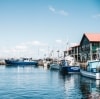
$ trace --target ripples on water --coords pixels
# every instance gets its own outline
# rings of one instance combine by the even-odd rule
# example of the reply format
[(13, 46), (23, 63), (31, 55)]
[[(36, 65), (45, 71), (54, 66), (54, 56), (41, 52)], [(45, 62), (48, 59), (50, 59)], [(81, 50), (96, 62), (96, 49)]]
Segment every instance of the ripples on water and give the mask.
[(100, 83), (99, 79), (98, 81), (91, 79), (83, 77), (82, 78), (79, 74), (65, 75), (60, 74), (59, 71), (55, 71), (44, 68), (42, 66), (38, 67), (30, 66), (8, 66), (0, 66), (0, 99), (99, 99), (100, 97)]

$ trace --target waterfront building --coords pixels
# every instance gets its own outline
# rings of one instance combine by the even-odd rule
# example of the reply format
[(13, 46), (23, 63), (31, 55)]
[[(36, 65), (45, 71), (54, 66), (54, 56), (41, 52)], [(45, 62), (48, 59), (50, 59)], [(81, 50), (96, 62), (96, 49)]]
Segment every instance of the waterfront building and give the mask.
[(71, 50), (64, 51), (64, 55), (66, 55), (66, 53), (69, 55), (73, 56), (76, 60), (76, 61), (85, 62), (88, 60), (92, 60), (97, 58), (96, 55), (97, 57), (96, 53), (97, 55), (97, 48), (100, 48), (100, 34), (98, 33), (99, 34), (88, 33), (84, 33), (81, 40), (79, 45), (74, 46), (70, 48), (69, 49)]

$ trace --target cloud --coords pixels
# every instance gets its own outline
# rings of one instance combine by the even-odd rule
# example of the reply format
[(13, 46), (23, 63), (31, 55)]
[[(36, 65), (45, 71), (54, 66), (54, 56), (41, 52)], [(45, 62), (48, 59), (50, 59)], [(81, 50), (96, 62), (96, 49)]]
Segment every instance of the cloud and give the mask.
[(53, 12), (55, 12), (55, 8), (54, 8), (51, 6), (49, 6), (49, 10)]
[(14, 47), (16, 48), (10, 49), (14, 52), (27, 52), (28, 49), (27, 46), (23, 45), (18, 45), (16, 46)]
[(7, 49), (3, 50), (3, 52), (8, 53), (16, 53), (23, 52), (27, 52), (28, 48), (26, 47), (28, 46), (18, 45), (14, 47), (9, 49), (5, 48)]
[(39, 51), (42, 52), (46, 52), (46, 49), (40, 48)]
[(56, 40), (56, 44), (57, 43), (61, 44), (62, 42), (62, 40)]
[(62, 10), (58, 12), (60, 14), (66, 16), (68, 16), (68, 13), (63, 10)]
[(21, 43), (28, 46), (48, 46), (48, 44), (46, 43), (44, 43), (40, 41), (28, 41), (30, 42)]
[(41, 41), (32, 41), (32, 45), (39, 46), (47, 46), (48, 44), (40, 42)]
[(23, 45), (19, 45), (15, 47), (15, 49), (22, 50), (23, 49), (27, 49), (27, 46)]
[(96, 15), (91, 16), (94, 18), (99, 18), (100, 16), (100, 14), (96, 14)]
[(33, 57), (31, 56), (36, 57), (38, 56), (38, 51), (41, 52), (42, 57), (43, 55), (43, 54), (47, 52), (47, 48), (48, 44), (42, 42), (37, 40), (38, 41), (34, 40), (36, 41), (30, 41), (18, 44), (18, 45), (10, 47), (10, 48), (5, 47), (0, 50), (2, 51), (0, 51), (2, 55), (0, 56), (4, 56), (5, 55), (7, 57), (25, 57), (23, 56), (28, 57), (30, 57), (28, 56)]
[(68, 13), (67, 12), (63, 10), (59, 10), (57, 11), (54, 7), (50, 6), (49, 5), (49, 10), (54, 13), (57, 14), (65, 16), (68, 16)]

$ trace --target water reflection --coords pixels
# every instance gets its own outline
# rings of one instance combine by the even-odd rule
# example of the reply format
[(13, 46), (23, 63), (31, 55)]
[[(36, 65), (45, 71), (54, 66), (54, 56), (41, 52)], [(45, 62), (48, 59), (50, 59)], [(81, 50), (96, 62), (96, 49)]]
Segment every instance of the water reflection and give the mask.
[(88, 79), (90, 78), (82, 77), (82, 76), (78, 74), (64, 75), (60, 75), (62, 74), (59, 75), (60, 83), (63, 83), (64, 89), (64, 91), (68, 99), (100, 99), (100, 80)]
[[(65, 99), (81, 99), (82, 97), (82, 96), (80, 92), (79, 85), (80, 87), (80, 75), (78, 74), (73, 74), (63, 75), (61, 74), (60, 73), (59, 78), (61, 81), (62, 84), (63, 82), (64, 89), (64, 93), (65, 93), (67, 98)], [(76, 96), (76, 94), (77, 94), (77, 95)]]
[[(0, 78), (1, 78), (0, 83), (0, 95), (2, 98), (5, 94), (8, 95), (9, 98), (11, 94), (12, 95), (15, 97), (19, 97), (16, 99), (22, 99), (20, 98), (26, 95), (26, 93), (28, 93), (27, 96), (28, 98), (22, 98), (23, 99), (32, 99), (36, 98), (37, 99), (41, 99), (40, 97), (44, 97), (42, 99), (99, 99), (100, 97), (100, 80), (96, 80), (87, 78), (82, 76), (79, 74), (71, 74), (65, 75), (61, 74), (58, 70), (51, 70), (41, 66), (36, 67), (34, 66), (6, 66), (2, 67), (1, 65), (0, 70), (1, 71)], [(9, 95), (9, 89), (11, 93)], [(20, 96), (18, 95), (19, 93), (20, 95)], [(9, 86), (4, 86), (7, 85)], [(28, 97), (32, 97), (30, 98)], [(2, 99), (4, 99), (3, 97)], [(14, 99), (13, 97), (12, 99)]]
[(83, 99), (100, 99), (100, 80), (96, 80), (84, 77), (81, 77), (80, 80), (80, 89), (82, 93)]
[(30, 67), (28, 68), (33, 67), (37, 68), (39, 66), (33, 65), (5, 65), (6, 68), (18, 68), (18, 67), (22, 68), (27, 67), (25, 68)]

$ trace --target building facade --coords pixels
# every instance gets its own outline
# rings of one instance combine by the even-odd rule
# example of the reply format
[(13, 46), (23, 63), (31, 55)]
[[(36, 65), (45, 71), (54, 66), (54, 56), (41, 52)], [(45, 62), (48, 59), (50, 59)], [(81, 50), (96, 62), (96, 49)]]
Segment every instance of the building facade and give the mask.
[(88, 60), (96, 59), (97, 57), (96, 53), (97, 55), (97, 48), (100, 48), (100, 34), (96, 34), (87, 33), (83, 34), (83, 35), (79, 45), (75, 46), (74, 46), (70, 48), (72, 50), (65, 51), (64, 54), (65, 56), (66, 52), (70, 55), (74, 57), (76, 60), (76, 61), (85, 62)]

